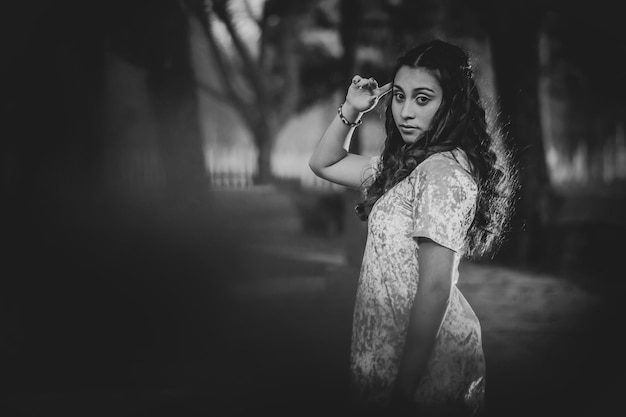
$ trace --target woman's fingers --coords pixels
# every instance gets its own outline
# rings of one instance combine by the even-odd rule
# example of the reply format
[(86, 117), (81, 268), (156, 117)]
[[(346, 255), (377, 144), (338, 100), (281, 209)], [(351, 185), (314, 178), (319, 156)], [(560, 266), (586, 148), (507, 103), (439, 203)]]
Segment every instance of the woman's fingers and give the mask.
[(390, 82), (377, 89), (376, 94), (379, 98), (381, 98), (392, 90), (392, 82)]
[(371, 91), (373, 91), (378, 88), (378, 85), (375, 79), (371, 77), (369, 78), (364, 78), (358, 75), (355, 75), (352, 79), (352, 84), (354, 84), (357, 89), (365, 89)]
[(391, 89), (392, 83), (388, 83), (381, 87), (379, 87), (377, 81), (373, 78), (364, 78), (358, 75), (356, 75), (352, 78), (350, 87), (348, 90), (347, 99), (354, 107), (360, 111), (365, 112), (370, 110), (377, 105), (379, 99), (389, 92)]

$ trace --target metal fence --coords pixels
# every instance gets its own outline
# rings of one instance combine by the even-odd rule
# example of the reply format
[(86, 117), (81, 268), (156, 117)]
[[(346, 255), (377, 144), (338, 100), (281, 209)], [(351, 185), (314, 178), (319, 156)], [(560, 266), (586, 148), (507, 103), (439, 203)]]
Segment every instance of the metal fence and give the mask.
[[(254, 177), (257, 172), (257, 150), (251, 147), (247, 148), (240, 147), (231, 149), (208, 148), (205, 152), (205, 158), (208, 172), (212, 186), (218, 188), (247, 188), (252, 186)], [(340, 191), (342, 187), (320, 178), (315, 175), (308, 166), (308, 160), (310, 155), (291, 151), (276, 151), (271, 158), (271, 166), (272, 172), (277, 179), (296, 180), (304, 188), (328, 191)]]

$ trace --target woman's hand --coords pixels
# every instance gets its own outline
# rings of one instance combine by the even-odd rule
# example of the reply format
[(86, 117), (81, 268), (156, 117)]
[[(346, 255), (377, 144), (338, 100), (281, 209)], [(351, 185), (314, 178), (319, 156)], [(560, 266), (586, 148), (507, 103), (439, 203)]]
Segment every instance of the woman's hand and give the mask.
[(373, 78), (363, 78), (358, 75), (354, 75), (346, 96), (346, 104), (350, 106), (354, 110), (359, 113), (364, 113), (373, 109), (377, 104), (381, 97), (391, 91), (392, 83), (388, 83), (381, 87), (378, 87), (377, 81)]

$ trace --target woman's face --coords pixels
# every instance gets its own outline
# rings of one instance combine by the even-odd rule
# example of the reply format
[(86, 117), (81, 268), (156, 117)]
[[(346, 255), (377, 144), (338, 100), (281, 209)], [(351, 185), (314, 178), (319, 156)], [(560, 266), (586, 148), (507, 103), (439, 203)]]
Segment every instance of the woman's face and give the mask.
[(432, 120), (442, 101), (443, 93), (439, 82), (432, 72), (425, 69), (402, 66), (395, 76), (392, 94), (392, 112), (395, 123), (404, 141), (409, 144), (415, 143), (423, 133), (429, 129)]

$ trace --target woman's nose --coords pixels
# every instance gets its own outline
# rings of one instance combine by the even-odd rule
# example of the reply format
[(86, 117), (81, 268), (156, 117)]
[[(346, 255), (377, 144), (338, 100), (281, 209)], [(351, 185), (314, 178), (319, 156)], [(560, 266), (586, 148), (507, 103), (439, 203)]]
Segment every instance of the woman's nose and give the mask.
[(401, 112), (401, 117), (405, 119), (411, 119), (415, 117), (414, 110), (412, 103), (409, 99), (403, 104)]

